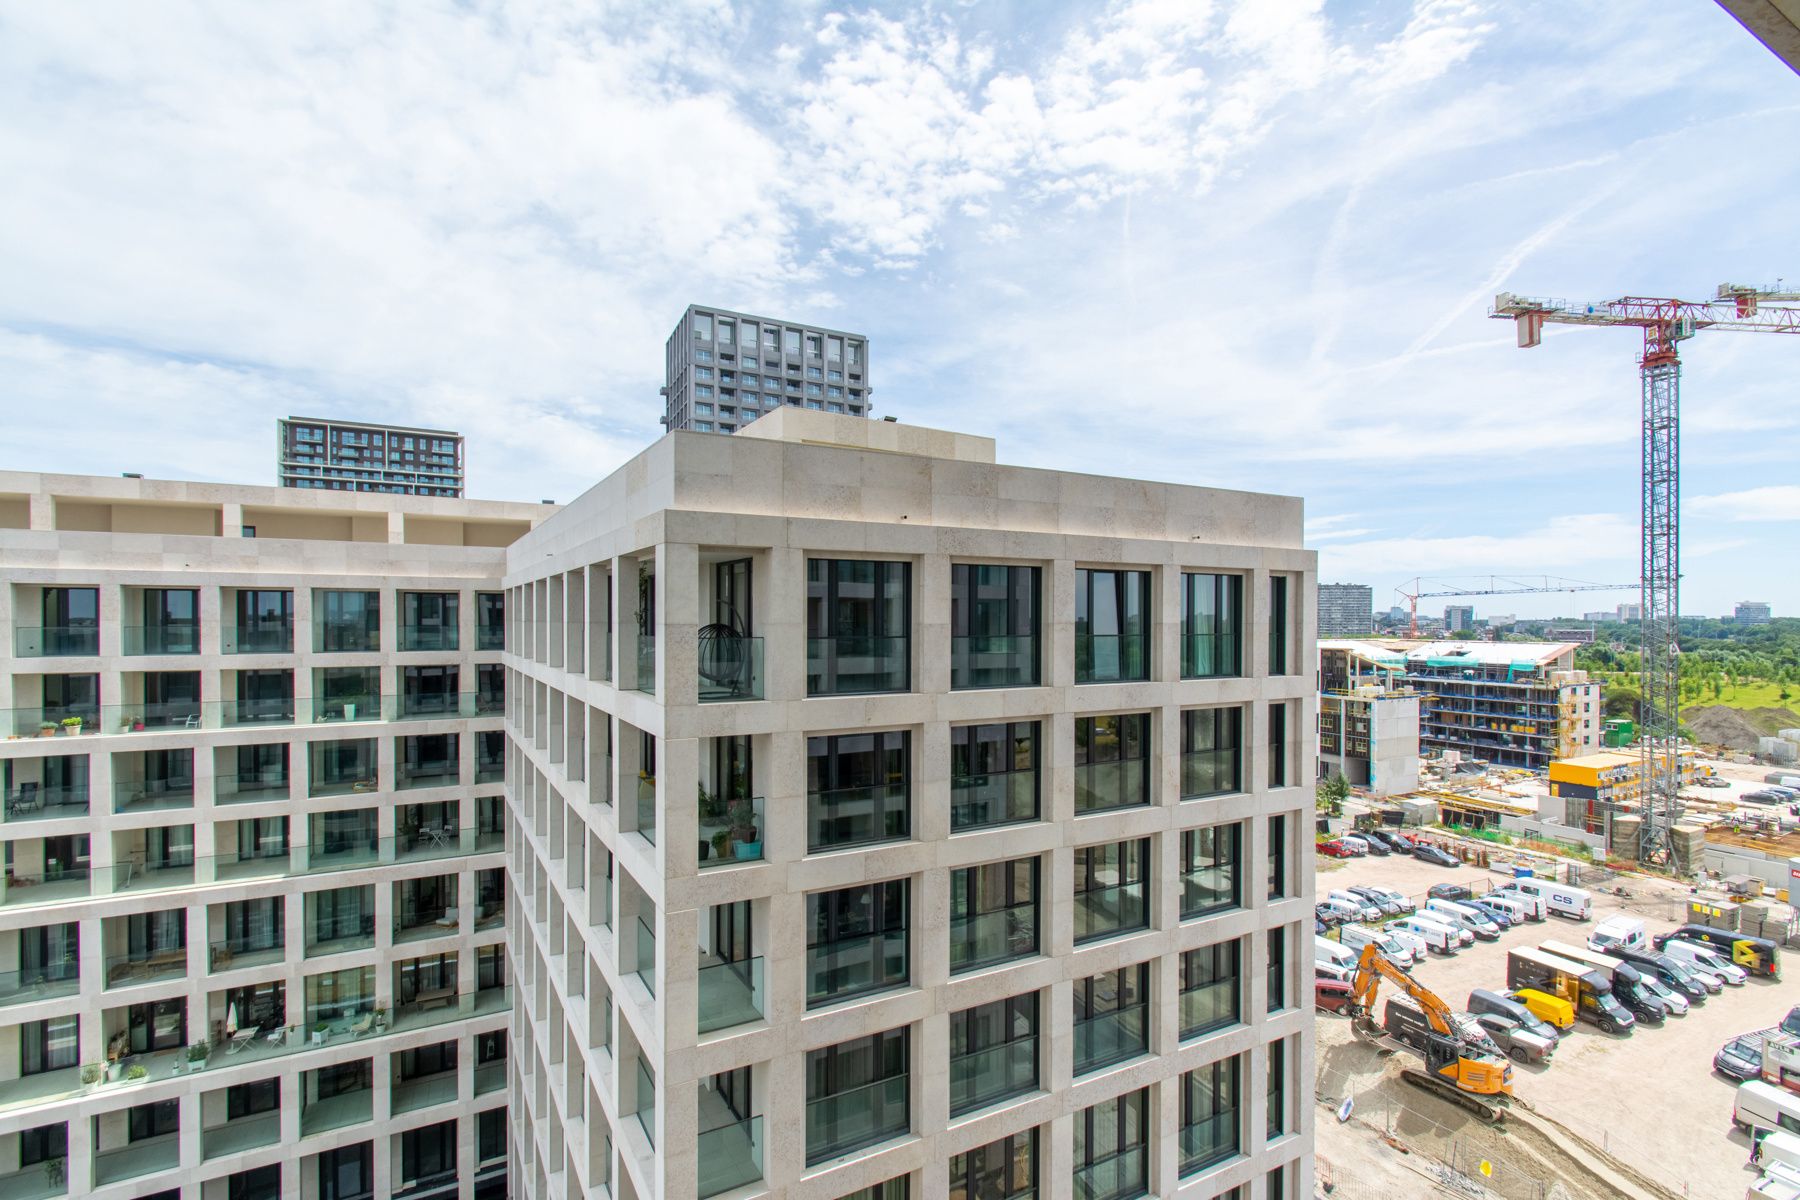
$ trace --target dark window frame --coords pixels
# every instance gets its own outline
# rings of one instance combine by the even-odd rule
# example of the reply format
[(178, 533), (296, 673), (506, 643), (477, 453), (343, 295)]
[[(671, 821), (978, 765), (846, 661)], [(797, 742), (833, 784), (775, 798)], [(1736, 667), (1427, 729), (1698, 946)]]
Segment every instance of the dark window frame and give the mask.
[[(1145, 806), (1154, 802), (1151, 768), (1153, 754), (1151, 713), (1145, 712), (1082, 715), (1074, 718), (1075, 811), (1078, 815)], [(1109, 803), (1083, 803), (1084, 790), (1090, 797), (1113, 791), (1117, 801)], [(1110, 733), (1112, 740), (1109, 748), (1102, 739)], [(1119, 770), (1110, 772), (1103, 769), (1116, 763)]]
[[(956, 725), (951, 727), (951, 833), (1039, 821), (1042, 817), (1041, 720)], [(956, 799), (959, 790), (965, 794), (994, 786), (992, 780), (1003, 784), (1008, 802), (1015, 797), (1014, 776), (1030, 776), (1030, 815), (999, 821), (969, 819), (977, 809), (990, 810), (991, 804)], [(1018, 766), (1021, 744), (1025, 749), (1029, 766)]]
[(1244, 739), (1245, 709), (1241, 704), (1185, 709), (1181, 711), (1181, 760), (1180, 791), (1182, 800), (1240, 793), (1244, 790), (1244, 764), (1246, 744)]
[[(1244, 905), (1243, 849), (1245, 829), (1241, 820), (1181, 830), (1178, 856), (1178, 874), (1183, 884), (1180, 917), (1184, 921), (1242, 909)], [(1218, 899), (1218, 889), (1213, 889), (1213, 898), (1208, 899), (1204, 888), (1190, 880), (1194, 873), (1215, 868), (1225, 874), (1228, 896)]]

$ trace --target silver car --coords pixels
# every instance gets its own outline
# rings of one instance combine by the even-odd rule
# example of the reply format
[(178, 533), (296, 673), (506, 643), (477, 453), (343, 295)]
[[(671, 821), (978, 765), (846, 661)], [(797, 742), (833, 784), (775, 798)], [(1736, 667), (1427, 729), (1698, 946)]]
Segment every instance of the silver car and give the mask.
[(1511, 1018), (1496, 1014), (1475, 1014), (1471, 1017), (1509, 1057), (1520, 1063), (1548, 1063), (1553, 1055), (1556, 1042), (1532, 1033)]

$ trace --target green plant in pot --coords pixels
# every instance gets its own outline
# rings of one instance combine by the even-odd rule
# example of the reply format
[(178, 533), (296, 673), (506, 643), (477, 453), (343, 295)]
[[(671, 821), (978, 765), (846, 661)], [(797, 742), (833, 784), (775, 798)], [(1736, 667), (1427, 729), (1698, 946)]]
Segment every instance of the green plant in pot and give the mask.
[(200, 1069), (205, 1063), (210, 1053), (211, 1046), (207, 1041), (203, 1040), (192, 1044), (187, 1047), (186, 1055), (190, 1071)]
[(80, 733), (83, 722), (83, 718), (76, 716), (65, 717), (61, 722), (63, 733), (72, 735)]
[(714, 856), (720, 859), (726, 858), (730, 846), (731, 832), (727, 829), (720, 829), (712, 835), (711, 843)]
[(104, 1064), (98, 1063), (88, 1063), (81, 1067), (80, 1076), (82, 1083), (87, 1086), (92, 1086), (98, 1083), (104, 1073)]
[(126, 1069), (124, 1078), (128, 1082), (137, 1082), (147, 1079), (149, 1075), (148, 1068), (140, 1064), (133, 1064)]
[(735, 843), (735, 856), (740, 859), (752, 859), (761, 857), (760, 832), (755, 823), (756, 817), (754, 807), (747, 801), (740, 800), (731, 804), (729, 817), (732, 837)]
[(47, 1184), (52, 1188), (62, 1188), (66, 1183), (66, 1159), (59, 1157), (44, 1159), (44, 1167)]

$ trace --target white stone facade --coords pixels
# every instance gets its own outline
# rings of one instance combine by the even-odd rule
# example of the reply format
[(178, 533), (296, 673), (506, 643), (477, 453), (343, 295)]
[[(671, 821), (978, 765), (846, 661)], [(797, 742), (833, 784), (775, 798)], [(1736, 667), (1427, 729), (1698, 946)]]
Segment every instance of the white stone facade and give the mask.
[[(991, 440), (793, 410), (769, 414), (735, 438), (666, 436), (508, 549), (507, 587), (514, 1194), (522, 1197), (940, 1197), (1012, 1194), (964, 1189), (965, 1154), (1038, 1131), (1029, 1160), (1037, 1196), (1301, 1197), (1312, 1186), (1311, 916), (1315, 556), (1303, 548), (1298, 500), (995, 465)], [(905, 563), (905, 625), (881, 637), (905, 682), (895, 691), (810, 695), (809, 656), (867, 652), (860, 644), (809, 636), (809, 560)], [(1013, 661), (1030, 662), (1037, 683), (954, 688), (953, 569), (962, 563), (1035, 568), (1037, 636)], [(870, 731), (905, 733), (905, 821), (866, 843), (808, 851), (848, 816), (809, 794), (809, 762), (827, 737)], [(1036, 819), (952, 832), (953, 814), (977, 785), (952, 769), (957, 729), (1036, 722)], [(1147, 679), (1078, 683), (1079, 571), (1145, 573), (1150, 619), (1143, 642)], [(952, 1113), (952, 1094), (987, 1078), (951, 1061), (953, 1014), (1016, 997), (1037, 996), (1034, 1040), (1015, 1059), (1029, 1077), (993, 1102)], [(987, 864), (1034, 860), (1029, 902), (1006, 912), (1008, 937), (1029, 929), (1036, 947), (976, 970), (951, 969), (975, 925), (953, 917), (958, 871)], [(892, 985), (851, 994), (833, 964), (860, 961), (844, 939), (812, 959), (824, 894), (904, 881), (898, 930), (865, 962)], [(1088, 796), (1101, 776), (1076, 764), (1080, 718), (1139, 714), (1148, 733), (1145, 802), (1077, 814), (1078, 780)], [(1184, 575), (1232, 576), (1240, 600), (1236, 669), (1185, 679)], [(719, 564), (746, 558), (754, 672), (743, 699), (718, 695)], [(1184, 712), (1233, 710), (1235, 784), (1184, 800)], [(1133, 1051), (1077, 1073), (1075, 1053), (1110, 1029), (1130, 1052), (1138, 1017), (1076, 1027), (1074, 997), (1122, 1003), (1111, 972), (1146, 965), (1142, 1043)], [(1211, 1021), (1199, 1036), (1182, 1037), (1184, 952), (1227, 946), (1238, 964), (1208, 993)], [(906, 1029), (902, 1063), (845, 1097), (831, 1090), (857, 1075), (819, 1051)], [(1136, 894), (1086, 847), (1148, 846), (1144, 918), (1077, 942)], [(700, 791), (725, 787), (716, 764), (735, 744), (748, 746), (753, 813), (703, 816)], [(1241, 841), (1235, 865), (1186, 872), (1187, 830)], [(1235, 1100), (1211, 1087), (1184, 1129), (1183, 1087), (1237, 1073)], [(719, 1025), (717, 980), (727, 964), (748, 1008)], [(1272, 1046), (1280, 1045), (1277, 1134), (1268, 1097)], [(1143, 1112), (1142, 1140), (1114, 1106), (1135, 1095)], [(1285, 961), (1269, 970), (1271, 939), (1285, 939)], [(1190, 896), (1210, 896), (1201, 915), (1183, 919)], [(1274, 593), (1290, 606), (1272, 638)], [(1106, 1114), (1114, 1154), (1095, 1151)], [(851, 1137), (865, 1117), (888, 1136)]]
[[(0, 473), (0, 735), (5, 877), (0, 886), (0, 1189), (11, 1195), (169, 1198), (402, 1196), (467, 1200), (504, 1195), (506, 983), (500, 762), (478, 762), (480, 735), (499, 738), (501, 698), (477, 695), (481, 663), (498, 684), (499, 639), (477, 627), (478, 596), (497, 596), (505, 545), (554, 510), (540, 506), (8, 472)], [(342, 650), (325, 632), (324, 594), (374, 594), (379, 631)], [(407, 635), (404, 593), (457, 596), (457, 623)], [(425, 767), (413, 738), (456, 735), (457, 756)], [(354, 669), (375, 688), (360, 705), (327, 679)], [(261, 593), (271, 615), (240, 625), (238, 595)], [(374, 747), (361, 767), (323, 747), (337, 741)], [(194, 620), (147, 624), (153, 597), (161, 615), (191, 606)], [(429, 675), (449, 698), (410, 689)], [(71, 702), (82, 723), (64, 733)]]

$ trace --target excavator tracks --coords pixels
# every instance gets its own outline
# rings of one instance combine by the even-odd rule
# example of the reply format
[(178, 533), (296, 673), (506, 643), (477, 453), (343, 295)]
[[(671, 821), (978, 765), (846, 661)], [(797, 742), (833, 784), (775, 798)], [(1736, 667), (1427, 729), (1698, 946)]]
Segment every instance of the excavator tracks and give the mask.
[(1451, 1082), (1444, 1080), (1425, 1071), (1412, 1068), (1403, 1068), (1400, 1075), (1408, 1084), (1432, 1093), (1460, 1107), (1482, 1120), (1491, 1124), (1502, 1122), (1506, 1115), (1506, 1110), (1476, 1094), (1464, 1091)]

